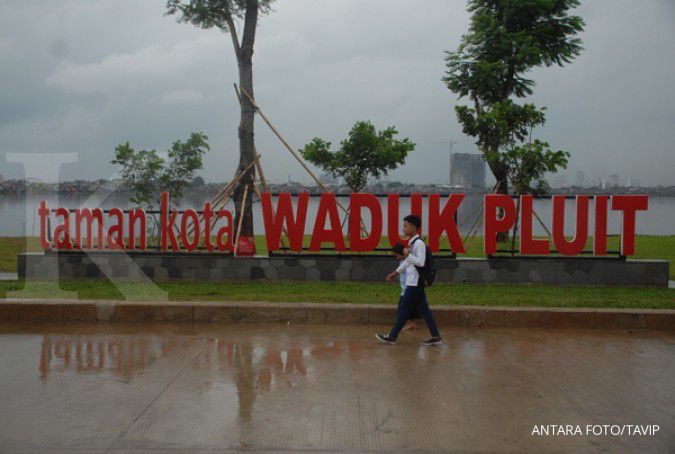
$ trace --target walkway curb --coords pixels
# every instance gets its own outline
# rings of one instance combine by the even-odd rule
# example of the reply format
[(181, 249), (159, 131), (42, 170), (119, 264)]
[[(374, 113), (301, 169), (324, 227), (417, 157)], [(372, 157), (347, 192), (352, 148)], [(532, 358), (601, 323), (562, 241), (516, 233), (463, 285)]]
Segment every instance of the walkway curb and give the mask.
[[(65, 322), (79, 321), (94, 322), (167, 322), (190, 323), (277, 322), (342, 323), (389, 324), (394, 321), (396, 305), (305, 303), (235, 302), (199, 301), (136, 302), (109, 300), (55, 300), (33, 299), (1, 299), (0, 304), (0, 322), (33, 322), (42, 321)], [(473, 327), (555, 328), (627, 329), (643, 329), (675, 331), (675, 310), (555, 308), (481, 306), (432, 306), (438, 326)]]

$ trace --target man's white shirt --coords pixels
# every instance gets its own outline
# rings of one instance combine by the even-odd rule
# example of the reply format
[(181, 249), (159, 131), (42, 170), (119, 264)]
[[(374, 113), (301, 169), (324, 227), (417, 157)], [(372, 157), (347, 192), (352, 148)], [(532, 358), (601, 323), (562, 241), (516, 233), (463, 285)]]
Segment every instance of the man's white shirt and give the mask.
[(397, 273), (401, 273), (405, 271), (406, 285), (409, 286), (418, 286), (419, 274), (415, 266), (423, 267), (425, 263), (426, 253), (426, 246), (422, 240), (418, 241), (413, 241), (420, 236), (415, 234), (408, 242), (409, 254), (400, 264), (396, 271)]

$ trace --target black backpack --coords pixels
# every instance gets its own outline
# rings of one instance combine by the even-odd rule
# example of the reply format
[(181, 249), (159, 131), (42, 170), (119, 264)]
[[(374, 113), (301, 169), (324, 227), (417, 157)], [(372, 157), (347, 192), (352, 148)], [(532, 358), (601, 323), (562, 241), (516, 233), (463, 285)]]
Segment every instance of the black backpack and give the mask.
[[(424, 283), (424, 286), (431, 286), (435, 280), (436, 274), (436, 269), (434, 261), (433, 256), (428, 246), (426, 248), (426, 251), (425, 263), (423, 267), (414, 266), (418, 272)], [(417, 236), (409, 245), (410, 248), (414, 242), (418, 240), (422, 241), (421, 237)]]

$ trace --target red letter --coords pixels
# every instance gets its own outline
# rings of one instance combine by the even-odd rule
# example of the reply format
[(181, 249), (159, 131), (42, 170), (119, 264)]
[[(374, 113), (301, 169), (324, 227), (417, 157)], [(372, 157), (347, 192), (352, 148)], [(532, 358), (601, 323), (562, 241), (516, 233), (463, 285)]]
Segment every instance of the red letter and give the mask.
[(594, 195), (595, 214), (594, 237), (594, 255), (606, 255), (607, 251), (607, 208), (608, 196), (604, 195)]
[(268, 251), (274, 251), (279, 249), (279, 245), (285, 220), (291, 250), (298, 251), (302, 250), (309, 195), (308, 193), (300, 193), (298, 197), (298, 215), (296, 220), (293, 214), (293, 205), (291, 197), (289, 193), (279, 193), (277, 200), (277, 212), (273, 214), (272, 209), (271, 194), (265, 192), (261, 194), (261, 204)]
[[(228, 223), (227, 226), (220, 228), (217, 233), (216, 238), (216, 246), (219, 251), (223, 251), (228, 250), (232, 252), (234, 248), (232, 240), (233, 220), (233, 216), (229, 211), (225, 210), (220, 210), (218, 213), (218, 219), (223, 217), (227, 218)], [(223, 243), (222, 240), (222, 236), (227, 233), (227, 242)]]
[(81, 223), (83, 219), (87, 222), (86, 226), (87, 230), (86, 246), (87, 250), (92, 248), (92, 225), (94, 220), (96, 220), (98, 224), (98, 248), (103, 248), (103, 214), (101, 209), (97, 208), (92, 211), (88, 208), (75, 210), (76, 234), (75, 245), (76, 248), (82, 248)]
[[(71, 249), (72, 247), (70, 240), (69, 213), (68, 209), (62, 208), (58, 208), (56, 212), (57, 216), (63, 216), (63, 224), (57, 226), (54, 233), (54, 237), (57, 249)], [(63, 235), (63, 239), (61, 238)]]
[(522, 226), (521, 231), (520, 252), (524, 255), (548, 255), (550, 252), (550, 248), (549, 239), (541, 240), (537, 240), (533, 239), (533, 195), (521, 195), (521, 222)]
[[(487, 194), (484, 199), (484, 253), (488, 255), (496, 253), (496, 236), (498, 232), (508, 232), (510, 228), (514, 225), (516, 217), (516, 207), (514, 202), (510, 196), (502, 194)], [(504, 213), (502, 218), (497, 219), (498, 208), (503, 209)]]
[(202, 216), (204, 220), (204, 224), (205, 230), (204, 236), (205, 248), (209, 251), (214, 251), (214, 247), (211, 241), (211, 220), (215, 214), (212, 209), (210, 202), (206, 202), (203, 209)]
[(455, 215), (464, 197), (464, 194), (454, 194), (449, 197), (441, 213), (439, 215), (440, 201), (440, 196), (437, 194), (429, 194), (429, 246), (434, 253), (440, 249), (440, 237), (443, 231), (447, 232), (449, 242), (451, 250), (456, 253), (464, 253), (465, 251), (455, 220)]
[(135, 225), (137, 218), (140, 222), (140, 229), (139, 233), (140, 237), (140, 250), (146, 250), (146, 211), (140, 208), (129, 210), (128, 227), (128, 234), (127, 249), (136, 249), (136, 227)]
[(169, 217), (169, 195), (167, 191), (162, 192), (161, 209), (161, 248), (163, 251), (167, 251), (167, 236), (171, 243), (171, 247), (175, 250), (180, 250), (174, 231), (174, 224), (177, 213), (173, 212)]
[[(388, 214), (388, 236), (390, 247), (397, 243), (407, 245), (407, 239), (400, 238), (399, 233), (399, 194), (388, 194), (388, 208), (387, 206)], [(411, 194), (411, 213), (417, 215), (422, 219), (422, 198), (421, 194)], [(418, 232), (421, 234), (421, 227)]]
[(109, 228), (107, 234), (107, 241), (109, 249), (124, 249), (123, 240), (123, 213), (121, 209), (117, 208), (113, 208), (109, 210), (109, 218), (115, 216), (117, 219), (117, 223)]
[(564, 230), (565, 204), (566, 196), (558, 195), (553, 195), (553, 221), (552, 232), (555, 249), (563, 255), (578, 255), (584, 248), (588, 238), (589, 199), (589, 196), (583, 195), (576, 196), (576, 230), (574, 239), (571, 242), (566, 240)]
[[(350, 250), (359, 252), (372, 251), (379, 245), (382, 229), (382, 213), (380, 204), (377, 198), (371, 194), (367, 194), (351, 193), (350, 198), (349, 229), (349, 234)], [(371, 217), (371, 226), (370, 235), (365, 238), (361, 238), (361, 211), (362, 207), (366, 207), (370, 211)]]
[(611, 206), (612, 210), (618, 210), (623, 211), (621, 233), (621, 255), (635, 255), (635, 238), (636, 216), (636, 211), (648, 209), (648, 195), (618, 195), (611, 197)]
[[(344, 235), (342, 231), (334, 193), (323, 193), (321, 196), (316, 218), (315, 224), (309, 249), (312, 251), (320, 251), (323, 242), (333, 242), (337, 251), (342, 251), (347, 250), (344, 241)], [(325, 230), (325, 223), (327, 214), (329, 216), (330, 228)]]
[(38, 210), (38, 214), (40, 217), (40, 236), (41, 244), (43, 249), (50, 249), (51, 245), (46, 238), (46, 229), (47, 231), (46, 221), (50, 214), (50, 210), (46, 206), (45, 200), (42, 200), (40, 206)]
[[(200, 234), (199, 219), (197, 213), (192, 209), (188, 209), (183, 212), (181, 220), (181, 226), (180, 235), (184, 246), (187, 251), (193, 251), (197, 248), (199, 241)], [(193, 236), (192, 242), (190, 242), (188, 235), (188, 221), (192, 218), (192, 223), (194, 227)]]

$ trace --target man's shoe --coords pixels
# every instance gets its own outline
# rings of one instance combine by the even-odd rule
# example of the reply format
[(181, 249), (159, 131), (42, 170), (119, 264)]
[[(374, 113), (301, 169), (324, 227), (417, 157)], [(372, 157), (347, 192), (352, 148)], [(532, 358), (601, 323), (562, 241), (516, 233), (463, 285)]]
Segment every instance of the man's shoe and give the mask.
[(426, 346), (433, 346), (440, 345), (442, 342), (441, 338), (434, 336), (436, 337), (431, 337), (425, 341), (421, 342), (421, 345)]
[(389, 335), (377, 334), (375, 336), (378, 341), (385, 344), (394, 345), (396, 344), (396, 340), (392, 338)]

